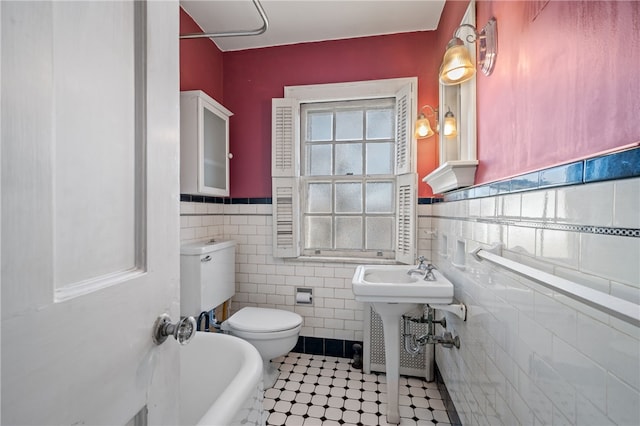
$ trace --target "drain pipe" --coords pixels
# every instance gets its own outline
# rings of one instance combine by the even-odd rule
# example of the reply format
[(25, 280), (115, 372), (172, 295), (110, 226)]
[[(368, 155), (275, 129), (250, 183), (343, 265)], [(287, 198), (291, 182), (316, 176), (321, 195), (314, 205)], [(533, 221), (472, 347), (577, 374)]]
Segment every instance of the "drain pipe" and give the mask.
[[(406, 352), (412, 355), (416, 355), (420, 352), (422, 347), (428, 344), (440, 344), (446, 348), (455, 347), (459, 349), (460, 345), (460, 340), (458, 336), (453, 336), (450, 332), (446, 332), (439, 336), (435, 334), (435, 324), (439, 324), (446, 329), (446, 318), (443, 317), (441, 320), (435, 320), (435, 308), (427, 305), (426, 314), (426, 318), (414, 318), (403, 315), (404, 323), (404, 348)], [(428, 323), (428, 328), (427, 333), (419, 337), (409, 332), (410, 322), (415, 322)]]

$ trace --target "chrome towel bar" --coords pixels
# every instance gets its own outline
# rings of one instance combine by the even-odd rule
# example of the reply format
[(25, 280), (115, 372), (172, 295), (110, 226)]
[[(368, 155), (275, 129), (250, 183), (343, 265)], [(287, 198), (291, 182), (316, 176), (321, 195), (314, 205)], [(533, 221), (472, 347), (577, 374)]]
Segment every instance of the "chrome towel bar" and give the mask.
[(471, 253), (479, 261), (486, 260), (491, 262), (525, 277), (531, 279), (541, 285), (608, 314), (614, 317), (640, 328), (640, 305), (621, 299), (574, 282), (551, 274), (509, 259), (484, 249), (477, 249)]

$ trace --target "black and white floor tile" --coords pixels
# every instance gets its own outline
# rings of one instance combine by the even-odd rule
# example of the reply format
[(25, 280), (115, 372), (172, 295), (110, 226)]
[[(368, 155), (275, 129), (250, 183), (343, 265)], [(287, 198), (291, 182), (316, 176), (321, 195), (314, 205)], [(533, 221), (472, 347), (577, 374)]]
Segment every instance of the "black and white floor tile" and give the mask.
[[(386, 382), (384, 374), (365, 374), (361, 370), (352, 368), (350, 359), (318, 355), (302, 354), (292, 352), (285, 356), (271, 362), (280, 362), (280, 376), (274, 387), (265, 390), (264, 406), (267, 417), (267, 426), (386, 426)], [(418, 378), (400, 377), (399, 408), (401, 419), (400, 426), (449, 425), (450, 423), (441, 395), (435, 383), (429, 383)]]

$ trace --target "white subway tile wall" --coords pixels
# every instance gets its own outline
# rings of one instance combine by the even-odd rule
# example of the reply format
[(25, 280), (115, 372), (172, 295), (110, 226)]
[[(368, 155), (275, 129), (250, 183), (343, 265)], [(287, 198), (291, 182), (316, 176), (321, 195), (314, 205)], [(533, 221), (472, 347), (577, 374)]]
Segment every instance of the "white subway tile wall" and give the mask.
[[(303, 317), (302, 336), (363, 341), (363, 305), (355, 301), (351, 288), (351, 282), (357, 263), (303, 261), (272, 258), (272, 217), (270, 204), (213, 204), (181, 202), (181, 238), (182, 242), (210, 239), (232, 239), (237, 242), (236, 259), (236, 293), (231, 302), (232, 313), (246, 306), (267, 307), (295, 311)], [(419, 253), (430, 259), (430, 218), (420, 218)], [(295, 304), (295, 291), (297, 287), (313, 288), (313, 306)]]
[[(467, 253), (464, 270), (451, 265), (458, 242), (463, 241), (467, 252), (501, 242), (504, 256), (637, 304), (640, 299), (640, 237), (593, 234), (576, 230), (546, 229), (543, 224), (605, 226), (638, 229), (640, 220), (640, 178), (624, 180), (558, 188), (478, 199), (418, 206), (418, 253), (430, 259), (455, 285), (455, 297), (469, 307), (466, 323), (447, 313), (448, 330), (461, 337), (460, 350), (437, 348), (437, 361), (463, 425), (566, 424), (583, 425), (640, 424), (640, 329), (486, 262), (479, 263)], [(307, 262), (272, 258), (271, 205), (237, 204), (230, 205), (181, 202), (182, 241), (220, 238), (237, 240), (236, 293), (231, 304), (233, 312), (247, 305), (293, 310), (304, 317), (302, 336), (355, 340), (363, 339), (363, 306), (352, 298), (351, 277), (357, 265), (338, 262)], [(312, 306), (295, 305), (295, 287), (313, 287), (314, 301)]]
[[(449, 329), (462, 340), (460, 351), (437, 348), (436, 359), (463, 425), (492, 424), (640, 425), (640, 329), (550, 290), (488, 262), (479, 262), (467, 253), (464, 271), (451, 265), (456, 242), (462, 239), (466, 242), (467, 252), (496, 243), (504, 244), (502, 255), (614, 296), (637, 303), (640, 299), (640, 239), (636, 236), (602, 235), (582, 230), (545, 229), (547, 224), (559, 225), (568, 224), (637, 229), (640, 215), (640, 178), (499, 196), (484, 199), (435, 204), (428, 215), (438, 236), (431, 238), (435, 264), (454, 282), (456, 298), (468, 306), (468, 320), (463, 322), (453, 315), (446, 314)], [(495, 201), (497, 216), (493, 217), (490, 199)], [(480, 212), (471, 219), (465, 212)], [(448, 247), (441, 247), (445, 239)]]

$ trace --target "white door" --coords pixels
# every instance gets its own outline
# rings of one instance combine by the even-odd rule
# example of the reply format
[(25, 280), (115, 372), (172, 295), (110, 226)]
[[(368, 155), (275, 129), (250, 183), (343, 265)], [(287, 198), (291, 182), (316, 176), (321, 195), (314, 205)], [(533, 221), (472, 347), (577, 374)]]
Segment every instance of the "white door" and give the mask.
[(1, 125), (2, 135), (1, 167), (2, 351), (2, 424), (95, 424), (123, 425), (129, 423), (178, 424), (178, 413), (179, 345), (172, 338), (158, 347), (151, 341), (152, 325), (159, 314), (168, 313), (175, 322), (179, 317), (179, 126), (178, 5), (176, 1), (148, 2), (45, 2), (1, 1)]

